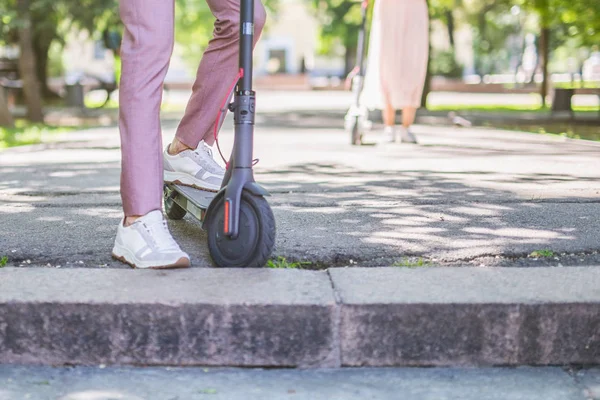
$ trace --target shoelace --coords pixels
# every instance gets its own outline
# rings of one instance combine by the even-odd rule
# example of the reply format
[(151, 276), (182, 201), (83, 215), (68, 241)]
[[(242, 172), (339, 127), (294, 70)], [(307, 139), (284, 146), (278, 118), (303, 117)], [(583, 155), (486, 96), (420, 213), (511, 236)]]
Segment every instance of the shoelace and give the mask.
[(212, 151), (209, 146), (202, 142), (198, 148), (193, 151), (196, 155), (201, 157), (203, 155), (199, 152), (202, 151), (208, 155), (209, 157), (209, 162), (214, 169), (215, 167), (217, 171), (222, 172), (223, 172), (223, 167), (222, 167), (214, 160)]
[(180, 251), (179, 247), (169, 232), (166, 221), (164, 219), (161, 221), (157, 221), (149, 224), (145, 222), (142, 225), (146, 230), (154, 242), (155, 247), (159, 251)]

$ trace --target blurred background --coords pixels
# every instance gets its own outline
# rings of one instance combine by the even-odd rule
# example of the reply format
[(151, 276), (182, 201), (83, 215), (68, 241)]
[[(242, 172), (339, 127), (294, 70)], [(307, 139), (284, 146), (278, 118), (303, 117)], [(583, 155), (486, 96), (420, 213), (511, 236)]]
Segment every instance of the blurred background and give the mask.
[[(417, 122), (429, 124), (468, 124), (555, 134), (600, 141), (600, 6), (596, 0), (429, 0), (430, 28), (430, 57), (427, 84)], [(0, 148), (40, 142), (57, 132), (100, 125), (115, 125), (118, 113), (119, 45), (122, 32), (116, 0), (3, 0), (0, 5)], [(356, 64), (358, 35), (360, 28), (360, 2), (345, 0), (266, 0), (269, 16), (267, 25), (255, 52), (256, 86), (260, 93), (259, 111), (311, 110), (343, 113), (352, 102), (352, 95), (343, 87), (346, 77)], [(163, 96), (163, 112), (175, 118), (183, 113), (199, 60), (212, 32), (213, 18), (204, 0), (176, 0), (176, 45)]]

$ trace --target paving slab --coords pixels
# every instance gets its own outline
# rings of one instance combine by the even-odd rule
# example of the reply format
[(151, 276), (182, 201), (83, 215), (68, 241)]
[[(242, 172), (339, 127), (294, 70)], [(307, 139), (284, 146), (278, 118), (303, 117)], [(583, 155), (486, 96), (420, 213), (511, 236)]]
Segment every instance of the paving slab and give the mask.
[(243, 400), (277, 400), (284, 399), (307, 400), (356, 400), (373, 399), (388, 400), (401, 398), (431, 400), (585, 400), (583, 393), (568, 374), (557, 368), (476, 369), (361, 369), (315, 370), (285, 370), (170, 368), (113, 368), (79, 367), (75, 368), (17, 367), (0, 365), (0, 400), (7, 400), (28, 398), (42, 400), (119, 399), (123, 400), (186, 399)]
[(340, 335), (342, 366), (400, 366), (498, 365), (597, 364), (600, 360), (600, 270), (596, 268), (545, 269), (441, 268), (423, 268), (414, 270), (397, 268), (346, 268), (329, 270), (341, 307)]

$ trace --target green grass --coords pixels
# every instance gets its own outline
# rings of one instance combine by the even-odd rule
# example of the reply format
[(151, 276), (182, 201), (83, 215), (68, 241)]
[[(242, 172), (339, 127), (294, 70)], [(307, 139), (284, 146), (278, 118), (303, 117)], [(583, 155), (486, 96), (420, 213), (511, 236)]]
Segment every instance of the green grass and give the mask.
[(397, 267), (417, 268), (422, 267), (427, 267), (431, 265), (429, 262), (420, 257), (416, 259), (414, 259), (404, 258), (403, 260), (393, 263), (392, 266)]
[[(442, 105), (428, 106), (426, 110), (433, 111), (443, 111), (470, 112), (509, 113), (507, 114), (514, 113), (532, 112), (539, 113), (548, 113), (552, 110), (548, 106), (542, 107), (539, 105), (504, 105), (485, 104), (481, 105), (463, 104), (444, 104)], [(580, 113), (599, 113), (599, 107), (595, 106), (573, 106), (573, 111)]]
[[(186, 104), (184, 104), (169, 102), (167, 97), (167, 100), (163, 100), (163, 102), (161, 105), (161, 112), (184, 112), (185, 110)], [(119, 104), (117, 100), (111, 99), (105, 106), (100, 109), (108, 111), (113, 111), (119, 109)], [(95, 108), (99, 108), (104, 103), (101, 101), (90, 99), (86, 99), (85, 102), (86, 107), (94, 109)]]
[(73, 130), (76, 128), (68, 127), (60, 127), (41, 124), (37, 124), (29, 123), (23, 120), (16, 120), (14, 128), (0, 127), (0, 149), (24, 145), (37, 144), (50, 139), (53, 135), (68, 132)]
[[(568, 89), (571, 88), (575, 89), (582, 88), (581, 82), (563, 82), (559, 83), (555, 83), (554, 86), (558, 88), (564, 88)], [(584, 82), (583, 88), (600, 88), (600, 82), (594, 81)]]
[(582, 139), (596, 141), (600, 141), (600, 127), (592, 125), (579, 125), (566, 122), (549, 122), (528, 123), (498, 124), (490, 122), (483, 125), (498, 129), (524, 131), (532, 133), (543, 134), (557, 135), (574, 139)]
[[(529, 121), (519, 118), (520, 113), (529, 113), (550, 115), (550, 107), (531, 106), (491, 105), (459, 105), (442, 105), (429, 107), (428, 110), (445, 112), (454, 111), (464, 115), (468, 120), (471, 113), (477, 115), (471, 115), (477, 125), (485, 126), (497, 129), (512, 130), (543, 134), (559, 135), (565, 137), (576, 139), (583, 139), (596, 141), (600, 141), (600, 126), (590, 123), (583, 123), (579, 121), (572, 122), (568, 121), (556, 121), (549, 118), (539, 118)], [(573, 107), (578, 116), (584, 116), (597, 117), (600, 108), (592, 106), (586, 106), (582, 107)], [(492, 119), (486, 119), (486, 113), (506, 115), (508, 122), (500, 122), (498, 118)], [(512, 122), (510, 117), (514, 117)]]
[[(98, 108), (104, 104), (104, 101), (95, 100), (91, 99), (85, 99), (85, 106), (89, 108)], [(118, 102), (115, 100), (111, 100), (101, 109), (109, 110), (113, 110), (118, 108)]]
[(552, 251), (547, 249), (545, 249), (541, 250), (534, 251), (528, 256), (535, 258), (549, 258), (554, 256), (556, 254)]
[(277, 269), (297, 269), (302, 268), (303, 265), (311, 265), (311, 262), (290, 262), (284, 257), (280, 256), (275, 260), (270, 260), (266, 263), (268, 268)]
[(6, 256), (2, 256), (0, 259), (0, 268), (1, 268), (7, 265), (8, 261), (8, 257)]

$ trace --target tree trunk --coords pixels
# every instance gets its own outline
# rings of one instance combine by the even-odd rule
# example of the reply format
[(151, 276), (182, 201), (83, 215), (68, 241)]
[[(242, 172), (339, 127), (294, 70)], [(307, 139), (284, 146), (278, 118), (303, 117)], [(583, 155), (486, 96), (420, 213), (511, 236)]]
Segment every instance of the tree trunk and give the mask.
[(19, 68), (20, 75), (23, 82), (23, 90), (28, 111), (27, 116), (29, 120), (36, 122), (43, 122), (43, 116), (41, 95), (40, 88), (36, 73), (36, 61), (32, 43), (33, 39), (31, 19), (29, 11), (29, 0), (17, 0), (17, 6), (20, 23), (20, 27), (18, 28), (20, 49)]
[[(427, 98), (431, 90), (431, 83), (432, 75), (430, 70), (431, 68), (431, 60), (432, 50), (431, 41), (432, 31), (431, 24), (430, 22), (428, 32), (429, 37), (428, 44), (428, 55), (426, 75), (421, 100), (421, 107), (425, 109), (427, 108)], [(428, 7), (429, 11), (429, 1), (427, 1)], [(431, 20), (431, 12), (429, 16)]]
[(35, 57), (37, 62), (36, 67), (36, 74), (40, 87), (41, 92), (44, 99), (56, 98), (59, 97), (57, 93), (53, 92), (48, 85), (48, 74), (49, 52), (51, 41), (45, 40), (37, 37), (34, 43), (34, 49)]
[(357, 60), (357, 50), (356, 45), (352, 46), (347, 46), (346, 48), (345, 57), (344, 62), (345, 60), (344, 71), (344, 76), (347, 76), (350, 72), (355, 67)]
[(47, 13), (52, 12), (52, 8), (42, 10), (43, 15), (32, 14), (32, 19), (34, 26), (43, 26), (43, 28), (37, 28), (33, 34), (33, 47), (37, 63), (36, 68), (36, 73), (42, 94), (43, 98), (46, 99), (59, 98), (60, 96), (49, 88), (48, 83), (48, 75), (49, 53), (50, 47), (57, 34), (57, 26), (49, 21), (48, 22)]
[(549, 52), (550, 28), (544, 27), (541, 32), (540, 45), (540, 52), (542, 67), (542, 82), (540, 92), (542, 103), (542, 107), (545, 107), (546, 103), (546, 98), (548, 94), (548, 87), (549, 79), (548, 74)]
[(0, 85), (0, 126), (9, 127), (14, 127), (14, 120), (10, 112), (7, 101), (6, 101), (4, 89)]
[(449, 38), (449, 42), (452, 49), (454, 50), (455, 46), (454, 30), (455, 30), (454, 18), (453, 15), (452, 10), (446, 10), (446, 15), (447, 29)]
[(431, 58), (431, 46), (429, 46), (429, 52), (427, 64), (426, 78), (425, 79), (423, 91), (421, 99), (421, 107), (426, 109), (427, 107), (427, 98), (428, 96), (431, 91), (431, 85), (432, 75), (430, 70)]

